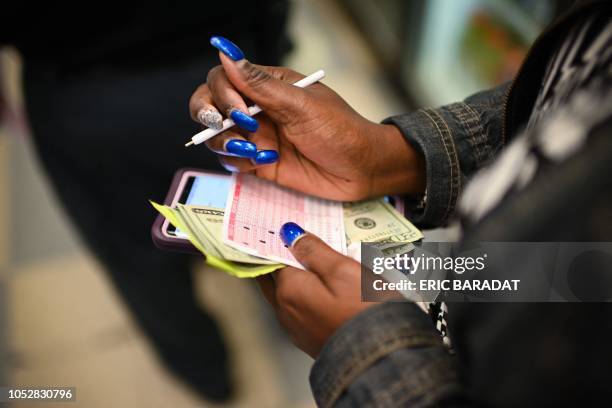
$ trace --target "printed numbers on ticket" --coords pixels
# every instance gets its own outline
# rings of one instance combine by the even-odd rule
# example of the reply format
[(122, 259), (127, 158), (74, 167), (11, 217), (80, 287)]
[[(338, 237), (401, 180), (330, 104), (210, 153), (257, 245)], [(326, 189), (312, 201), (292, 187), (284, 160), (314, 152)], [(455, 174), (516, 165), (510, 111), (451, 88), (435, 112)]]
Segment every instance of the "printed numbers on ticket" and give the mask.
[(310, 233), (315, 234), (338, 252), (346, 254), (346, 241), (344, 228), (342, 203), (324, 200), (305, 195), (301, 193), (281, 187), (271, 182), (246, 174), (233, 174), (225, 212), (223, 237), (227, 244), (253, 255), (290, 265), (302, 268), (282, 242), (279, 235), (280, 226), (289, 221), (297, 223)]

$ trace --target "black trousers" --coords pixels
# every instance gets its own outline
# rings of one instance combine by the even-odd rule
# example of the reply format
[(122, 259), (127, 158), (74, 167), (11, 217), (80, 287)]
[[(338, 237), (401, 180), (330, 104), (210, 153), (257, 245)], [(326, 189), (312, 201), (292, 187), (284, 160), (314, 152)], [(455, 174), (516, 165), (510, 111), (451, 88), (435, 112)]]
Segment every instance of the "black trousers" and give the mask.
[[(23, 76), (26, 107), (38, 155), (65, 209), (89, 246), (104, 264), (117, 290), (168, 366), (198, 389), (224, 385), (227, 354), (216, 324), (207, 313), (196, 305), (190, 268), (193, 257), (157, 250), (151, 242), (150, 229), (156, 214), (147, 200), (163, 200), (175, 171), (180, 167), (191, 166), (206, 169), (219, 169), (216, 157), (204, 146), (185, 148), (183, 143), (201, 128), (189, 118), (188, 99), (198, 85), (205, 82), (208, 70), (219, 63), (216, 52), (206, 51), (208, 55), (179, 62), (165, 62), (144, 67), (116, 64), (101, 64), (70, 72), (25, 62)], [(254, 52), (249, 45), (242, 43), (245, 52)]]

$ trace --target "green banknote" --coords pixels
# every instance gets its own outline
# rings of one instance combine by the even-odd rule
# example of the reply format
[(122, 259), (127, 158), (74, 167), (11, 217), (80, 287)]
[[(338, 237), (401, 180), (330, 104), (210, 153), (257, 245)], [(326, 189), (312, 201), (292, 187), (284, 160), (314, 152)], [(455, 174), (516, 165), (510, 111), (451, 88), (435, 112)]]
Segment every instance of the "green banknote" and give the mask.
[(185, 229), (179, 228), (192, 240), (197, 241), (204, 250), (205, 253), (212, 255), (216, 257), (223, 258), (222, 253), (218, 250), (214, 244), (208, 237), (203, 234), (199, 233), (197, 223), (187, 217), (183, 214), (185, 211), (183, 206), (179, 205), (175, 210), (181, 221)]
[(195, 206), (179, 205), (177, 208), (182, 217), (189, 223), (195, 226), (194, 230), (194, 234), (200, 239), (210, 242), (224, 259), (232, 261), (252, 264), (269, 265), (277, 264), (275, 262), (251, 255), (243, 252), (228, 245), (223, 242), (223, 227), (224, 209), (204, 206)]
[(422, 233), (402, 215), (383, 199), (378, 199), (352, 203), (344, 203), (344, 220), (347, 244), (349, 250), (361, 242), (376, 243), (383, 251), (385, 255), (392, 255), (396, 253), (404, 253), (412, 249), (412, 242), (423, 239)]
[(177, 210), (170, 207), (151, 202), (154, 208), (166, 218), (173, 225), (188, 234), (190, 242), (205, 256), (205, 260), (207, 264), (230, 275), (241, 278), (252, 278), (272, 272), (285, 266), (281, 264), (265, 265), (248, 264), (228, 261), (213, 254), (203, 247), (201, 243), (188, 233), (189, 229), (184, 223), (180, 215)]

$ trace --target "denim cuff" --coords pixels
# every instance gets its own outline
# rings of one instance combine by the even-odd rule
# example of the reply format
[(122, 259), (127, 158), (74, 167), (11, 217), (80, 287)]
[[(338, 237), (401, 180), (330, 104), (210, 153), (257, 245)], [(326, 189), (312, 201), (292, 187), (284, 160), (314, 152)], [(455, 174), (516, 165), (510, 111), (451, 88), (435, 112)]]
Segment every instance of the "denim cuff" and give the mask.
[(441, 337), (434, 327), (430, 317), (413, 303), (396, 303), (392, 302), (374, 306), (361, 313), (338, 329), (325, 344), (310, 373), (310, 382), (317, 405), (321, 407), (331, 407), (355, 379), (377, 361), (399, 349), (436, 346), (442, 347)]
[(455, 103), (435, 109), (422, 109), (412, 113), (387, 118), (383, 123), (392, 124), (398, 127), (408, 142), (424, 156), (426, 164), (427, 188), (427, 199), (424, 206), (415, 205), (422, 201), (418, 198), (407, 197), (410, 217), (418, 226), (433, 227), (445, 224), (454, 213), (456, 203), (462, 188), (468, 178), (491, 160), (504, 145), (502, 128), (504, 99), (510, 83), (506, 83), (495, 88), (474, 94), (462, 102)]

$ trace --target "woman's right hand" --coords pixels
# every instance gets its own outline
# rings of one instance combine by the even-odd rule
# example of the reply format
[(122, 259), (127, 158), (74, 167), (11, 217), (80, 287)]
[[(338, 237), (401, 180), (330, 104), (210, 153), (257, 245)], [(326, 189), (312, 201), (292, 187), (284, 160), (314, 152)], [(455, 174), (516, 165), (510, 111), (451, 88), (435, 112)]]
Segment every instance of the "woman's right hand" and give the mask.
[[(377, 124), (366, 119), (353, 110), (342, 98), (325, 85), (318, 83), (303, 89), (290, 85), (305, 76), (287, 68), (259, 66), (247, 61), (239, 48), (228, 40), (215, 36), (210, 42), (219, 49), (222, 65), (213, 68), (208, 74), (207, 83), (200, 86), (191, 97), (190, 109), (193, 119), (212, 127), (219, 125), (221, 111), (231, 118), (243, 129), (233, 128), (207, 141), (208, 147), (219, 154), (222, 164), (230, 171), (250, 172), (284, 186), (312, 195), (332, 200), (351, 201), (390, 194), (419, 193), (425, 189), (424, 160), (407, 142), (395, 126)], [(247, 100), (258, 104), (264, 110), (255, 119), (247, 115)]]

